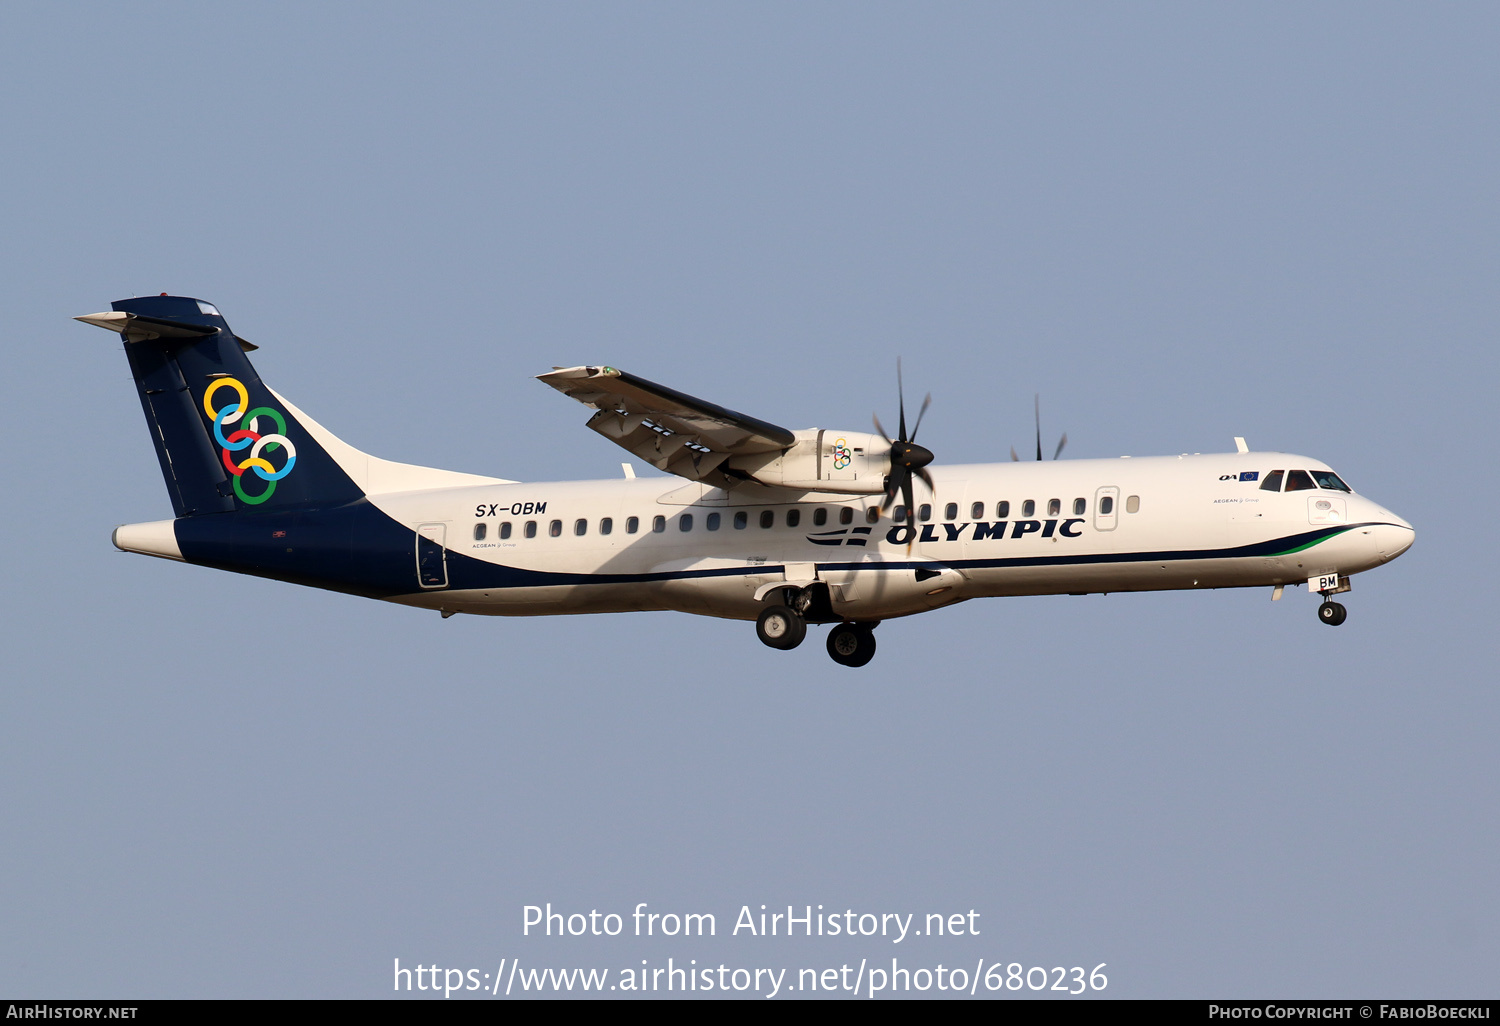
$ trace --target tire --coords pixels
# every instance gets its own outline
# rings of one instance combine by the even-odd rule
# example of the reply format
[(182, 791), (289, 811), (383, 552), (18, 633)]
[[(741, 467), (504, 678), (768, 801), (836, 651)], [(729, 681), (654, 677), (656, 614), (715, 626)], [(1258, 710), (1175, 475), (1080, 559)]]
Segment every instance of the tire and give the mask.
[(806, 621), (788, 607), (783, 605), (772, 605), (763, 610), (757, 620), (756, 628), (759, 639), (769, 647), (788, 651), (798, 646), (806, 636)]
[(830, 632), (827, 641), (827, 649), (830, 656), (837, 663), (851, 667), (860, 667), (869, 663), (875, 654), (876, 644), (872, 631), (864, 625), (849, 623), (836, 625)]
[(1347, 609), (1341, 603), (1326, 601), (1318, 607), (1318, 614), (1321, 621), (1331, 626), (1341, 625), (1347, 618)]

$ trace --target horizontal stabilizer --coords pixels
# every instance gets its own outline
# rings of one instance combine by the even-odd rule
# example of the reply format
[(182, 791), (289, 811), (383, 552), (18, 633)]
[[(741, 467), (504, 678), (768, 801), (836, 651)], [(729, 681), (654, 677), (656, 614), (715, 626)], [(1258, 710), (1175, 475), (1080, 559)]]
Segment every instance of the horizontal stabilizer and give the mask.
[[(136, 342), (160, 339), (197, 339), (215, 334), (219, 328), (209, 325), (196, 324), (155, 317), (149, 317), (122, 311), (77, 316), (73, 319), (125, 335), (127, 341)], [(236, 336), (236, 341), (243, 351), (255, 351), (258, 347)]]

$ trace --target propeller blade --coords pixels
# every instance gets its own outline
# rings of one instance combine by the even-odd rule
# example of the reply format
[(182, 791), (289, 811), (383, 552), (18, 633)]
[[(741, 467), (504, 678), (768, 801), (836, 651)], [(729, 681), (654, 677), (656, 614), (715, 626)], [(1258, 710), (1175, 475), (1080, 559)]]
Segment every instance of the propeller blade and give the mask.
[(925, 397), (922, 405), (919, 411), (916, 422), (913, 428), (912, 433), (908, 441), (914, 441), (923, 418), (931, 403), (932, 396), (929, 392)]
[(1020, 462), (1019, 457), (1016, 452), (1015, 448), (1012, 446), (1010, 449), (1010, 455), (1013, 462)]
[(1039, 394), (1034, 394), (1036, 432), (1036, 461), (1043, 461), (1040, 425), (1039, 404)]
[(898, 356), (898, 389), (899, 429), (898, 440), (906, 442), (909, 438), (907, 433), (904, 409), (904, 387), (902, 379), (901, 360)]
[(925, 467), (920, 467), (915, 470), (916, 475), (922, 479), (926, 483), (934, 498), (936, 498), (936, 494), (935, 485), (930, 474)]
[(887, 486), (879, 510), (882, 515), (886, 509), (891, 508), (899, 490), (898, 474), (893, 468), (893, 472), (887, 477)]
[(904, 477), (902, 484), (902, 496), (905, 502), (908, 522), (911, 528), (908, 537), (908, 555), (911, 553), (917, 530), (917, 521), (916, 512), (913, 502), (913, 492), (910, 473), (908, 472)]
[(1055, 451), (1053, 459), (1056, 460), (1059, 458), (1060, 454), (1067, 442), (1067, 434), (1065, 432), (1061, 438)]
[[(880, 511), (890, 508), (899, 493), (904, 502), (906, 516), (903, 522), (914, 525), (916, 520), (912, 480), (914, 474), (920, 476), (935, 494), (932, 477), (924, 468), (935, 459), (931, 451), (914, 443), (915, 434), (931, 404), (932, 397), (930, 393), (925, 396), (912, 431), (908, 435), (904, 401), (904, 383), (901, 358), (897, 358), (899, 429), (894, 440), (885, 431), (876, 413), (873, 418), (874, 425), (881, 436), (890, 446), (889, 465)], [(909, 541), (908, 552), (912, 549)]]

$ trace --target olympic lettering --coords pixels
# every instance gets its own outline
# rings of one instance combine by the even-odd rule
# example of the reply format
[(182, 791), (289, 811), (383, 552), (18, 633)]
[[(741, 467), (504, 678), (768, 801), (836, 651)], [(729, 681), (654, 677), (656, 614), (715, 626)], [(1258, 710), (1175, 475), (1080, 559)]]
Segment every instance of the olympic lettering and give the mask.
[[(214, 438), (220, 446), (224, 466), (233, 476), (233, 489), (238, 499), (249, 505), (258, 505), (268, 500), (275, 491), (276, 483), (290, 474), (296, 461), (295, 445), (286, 437), (286, 421), (279, 411), (264, 406), (251, 409), (247, 388), (236, 378), (218, 378), (207, 388), (203, 400), (203, 409), (212, 422)], [(247, 471), (268, 484), (264, 491), (253, 495), (246, 492), (243, 486)], [(235, 400), (215, 410), (213, 397), (223, 389), (233, 390)], [(259, 430), (262, 416), (275, 423), (276, 432), (262, 434)], [(265, 456), (283, 452), (286, 460), (279, 470)], [(230, 453), (243, 453), (248, 448), (248, 454), (237, 463)], [(225, 427), (237, 423), (242, 426), (225, 436)]]

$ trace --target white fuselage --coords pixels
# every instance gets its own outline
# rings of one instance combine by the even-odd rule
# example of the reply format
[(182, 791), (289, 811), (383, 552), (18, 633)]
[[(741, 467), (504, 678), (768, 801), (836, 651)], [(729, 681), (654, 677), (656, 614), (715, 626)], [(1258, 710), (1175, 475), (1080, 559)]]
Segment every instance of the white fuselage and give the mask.
[(896, 523), (889, 508), (876, 522), (870, 518), (881, 497), (785, 492), (750, 483), (728, 492), (675, 478), (492, 484), (370, 495), (368, 501), (443, 552), (534, 575), (503, 586), (456, 589), (430, 555), (422, 585), (392, 601), (451, 612), (523, 615), (665, 609), (753, 620), (777, 586), (826, 582), (834, 612), (850, 620), (879, 620), (977, 597), (1285, 585), (1329, 573), (1346, 576), (1378, 566), (1409, 548), (1415, 533), (1407, 523), (1365, 497), (1337, 490), (1267, 491), (1260, 486), (1271, 469), (1329, 470), (1319, 460), (1279, 453), (1227, 454), (932, 467), (936, 495), (919, 485), (915, 502), (931, 511), (909, 528)]

